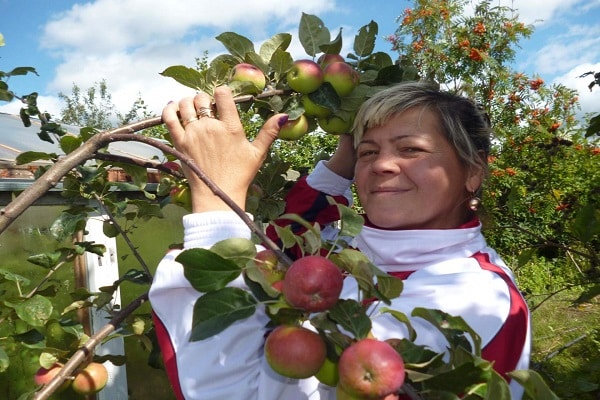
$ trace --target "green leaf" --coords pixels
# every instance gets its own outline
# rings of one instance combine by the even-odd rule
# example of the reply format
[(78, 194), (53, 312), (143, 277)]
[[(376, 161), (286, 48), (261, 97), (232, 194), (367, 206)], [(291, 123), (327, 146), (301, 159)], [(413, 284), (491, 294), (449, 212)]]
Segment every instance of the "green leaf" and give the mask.
[(385, 298), (390, 299), (397, 298), (401, 293), (403, 289), (403, 281), (396, 277), (392, 276), (388, 274), (382, 275), (377, 275), (377, 287), (379, 291)]
[(160, 75), (172, 78), (179, 83), (183, 85), (197, 90), (201, 90), (204, 86), (204, 81), (203, 77), (201, 73), (195, 69), (183, 66), (173, 66), (169, 67), (163, 71)]
[(22, 302), (13, 305), (13, 307), (18, 317), (32, 326), (37, 327), (42, 327), (44, 325), (51, 315), (53, 310), (53, 306), (50, 300), (45, 297), (39, 295), (35, 295), (32, 297)]
[(555, 400), (559, 400), (559, 398), (548, 386), (542, 378), (536, 371), (530, 370), (516, 370), (506, 374), (523, 386), (527, 395), (534, 399)]
[(369, 55), (373, 52), (375, 45), (375, 40), (378, 33), (378, 25), (375, 21), (371, 21), (370, 23), (360, 28), (355, 38), (353, 48), (355, 53), (360, 57), (365, 57)]
[(247, 38), (234, 32), (224, 32), (215, 38), (222, 43), (232, 56), (236, 57), (240, 63), (244, 61), (247, 53), (255, 52), (253, 42)]
[(349, 299), (340, 299), (329, 311), (330, 318), (332, 319), (352, 334), (358, 339), (366, 338), (372, 327), (371, 319), (367, 316), (365, 310), (357, 301)]
[(289, 46), (291, 42), (292, 35), (285, 33), (278, 33), (273, 36), (262, 44), (260, 48), (259, 53), (263, 61), (268, 64), (270, 63), (274, 54), (278, 51), (285, 51)]
[(273, 72), (276, 80), (281, 79), (293, 65), (294, 61), (290, 53), (281, 49), (276, 49), (271, 58), (271, 69)]
[(15, 161), (17, 165), (21, 165), (41, 160), (54, 160), (58, 158), (58, 155), (55, 153), (49, 153), (32, 151), (28, 151), (19, 154), (16, 158)]
[(339, 235), (343, 237), (345, 236), (350, 237), (354, 237), (358, 235), (362, 229), (364, 224), (364, 218), (356, 212), (356, 210), (342, 204), (336, 202), (333, 198), (328, 196), (327, 199), (330, 204), (335, 205), (338, 209), (340, 215), (341, 227)]
[(218, 242), (213, 245), (210, 250), (224, 258), (232, 261), (242, 269), (247, 264), (249, 260), (253, 259), (257, 253), (255, 244), (251, 240), (242, 238), (230, 238)]
[(51, 252), (43, 253), (31, 256), (27, 258), (27, 261), (33, 264), (49, 269), (55, 267), (60, 261), (64, 259), (63, 255), (65, 254), (61, 251), (55, 251)]
[(0, 373), (2, 373), (6, 371), (10, 365), (10, 360), (3, 346), (0, 346)]
[(184, 275), (193, 287), (200, 292), (207, 292), (224, 288), (226, 284), (234, 280), (240, 275), (242, 270), (235, 262), (228, 260), (209, 250), (199, 248), (183, 250), (175, 259), (184, 266)]
[(80, 147), (83, 141), (81, 137), (70, 135), (64, 135), (60, 140), (60, 148), (66, 153), (64, 154), (69, 154), (75, 150)]
[(600, 233), (600, 210), (596, 209), (595, 204), (588, 204), (578, 210), (570, 227), (573, 234), (580, 240), (585, 243), (589, 242), (592, 238)]
[(408, 336), (411, 341), (415, 341), (417, 334), (410, 321), (406, 314), (396, 310), (387, 307), (383, 307), (379, 309), (380, 312), (385, 313), (391, 314), (394, 318), (403, 323), (404, 323), (408, 331)]
[(11, 71), (6, 74), (8, 76), (19, 76), (26, 75), (29, 73), (33, 73), (36, 75), (38, 75), (34, 67), (16, 67)]
[[(495, 371), (492, 371), (492, 374), (488, 382), (486, 390), (486, 395), (483, 399), (490, 400), (511, 400), (511, 395), (509, 386), (505, 379)], [(540, 399), (546, 399), (541, 397)]]
[(332, 54), (340, 54), (340, 53), (342, 49), (343, 42), (342, 35), (342, 30), (341, 27), (335, 39), (328, 43), (322, 44), (319, 48), (323, 53)]
[(239, 320), (245, 319), (253, 315), (256, 309), (257, 302), (251, 294), (244, 290), (238, 288), (226, 287), (219, 290), (205, 294), (196, 301), (193, 312), (192, 332), (190, 338), (191, 342), (202, 340), (218, 334), (234, 323)]
[(321, 52), (320, 48), (322, 44), (327, 44), (330, 40), (330, 33), (329, 31), (321, 19), (313, 15), (302, 13), (302, 15), (299, 26), (299, 40), (305, 51), (310, 56), (314, 57)]
[(24, 285), (26, 286), (30, 284), (30, 280), (29, 279), (25, 277), (12, 272), (5, 269), (0, 268), (0, 277), (1, 277), (9, 281), (11, 281), (15, 282), (20, 285)]
[(600, 284), (594, 284), (590, 287), (586, 287), (576, 300), (575, 299), (573, 303), (576, 305), (588, 302), (591, 302), (592, 299), (598, 296), (600, 296)]
[[(466, 389), (473, 385), (486, 382), (490, 379), (492, 372), (491, 367), (483, 368), (471, 362), (472, 363), (464, 363), (453, 369), (435, 375), (428, 379), (424, 382), (427, 387), (434, 390), (447, 391), (456, 394), (460, 394), (464, 393)], [(482, 364), (486, 366), (490, 364)]]
[(600, 114), (598, 114), (590, 119), (590, 124), (586, 131), (585, 136), (586, 137), (590, 137), (596, 134), (596, 135), (600, 135)]
[(480, 357), (481, 353), (481, 339), (477, 333), (466, 323), (462, 317), (457, 316), (453, 316), (440, 310), (427, 309), (418, 307), (413, 310), (411, 315), (422, 318), (429, 322), (439, 330), (445, 336), (452, 348), (461, 347), (470, 351), (472, 347), (470, 343), (465, 336), (465, 332), (470, 335), (475, 347), (474, 354)]

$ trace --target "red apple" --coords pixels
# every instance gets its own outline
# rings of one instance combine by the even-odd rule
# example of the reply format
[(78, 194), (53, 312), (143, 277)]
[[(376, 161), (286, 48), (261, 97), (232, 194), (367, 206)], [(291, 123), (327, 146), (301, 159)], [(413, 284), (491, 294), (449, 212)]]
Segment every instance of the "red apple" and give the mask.
[(378, 399), (398, 392), (404, 382), (405, 376), (404, 362), (401, 356), (389, 343), (375, 339), (367, 338), (352, 344), (342, 352), (338, 365), (339, 375), (339, 386), (350, 395), (360, 398), (374, 398)]
[(73, 390), (79, 394), (86, 395), (95, 393), (103, 389), (106, 385), (108, 381), (108, 373), (106, 368), (103, 364), (95, 362), (90, 362), (85, 368), (76, 374), (72, 384)]
[(285, 275), (285, 270), (279, 262), (278, 256), (274, 251), (269, 249), (264, 249), (266, 250), (259, 251), (254, 258), (253, 263), (255, 265), (265, 278), (266, 281), (271, 285), (275, 283), (283, 280)]
[(332, 115), (326, 117), (318, 118), (317, 122), (323, 131), (330, 134), (337, 135), (349, 133), (351, 130), (353, 122), (351, 118), (346, 120), (341, 117), (337, 115)]
[(317, 62), (321, 67), (323, 69), (327, 67), (327, 65), (331, 64), (335, 62), (343, 62), (345, 61), (343, 57), (341, 55), (337, 54), (332, 54), (324, 53), (318, 58)]
[(399, 395), (394, 393), (383, 397), (365, 397), (352, 395), (345, 391), (344, 388), (338, 385), (336, 388), (336, 400), (399, 400)]
[(310, 377), (316, 374), (322, 365), (326, 357), (326, 346), (324, 340), (316, 333), (301, 326), (289, 325), (280, 325), (273, 330), (268, 336), (265, 342), (264, 350), (267, 361), (274, 371), (284, 376), (297, 379), (302, 379)]
[(303, 95), (301, 99), (302, 104), (306, 115), (321, 118), (329, 116), (332, 112), (332, 110), (326, 107), (320, 105), (314, 102), (310, 99), (308, 95)]
[(360, 82), (360, 78), (358, 74), (351, 65), (344, 62), (335, 62), (326, 66), (323, 72), (323, 81), (331, 84), (338, 95), (342, 97), (349, 95)]
[(293, 120), (288, 120), (280, 129), (278, 136), (279, 139), (292, 141), (300, 139), (303, 136), (308, 132), (308, 121), (302, 113), (297, 119)]
[(265, 88), (266, 84), (266, 78), (263, 72), (257, 67), (251, 64), (247, 63), (240, 63), (235, 66), (232, 70), (230, 81), (233, 82), (247, 82), (252, 83), (255, 87), (255, 93), (259, 93)]
[(293, 262), (287, 270), (283, 283), (283, 294), (286, 301), (294, 307), (302, 309), (311, 312), (318, 312), (327, 310), (334, 306), (337, 302), (343, 286), (343, 276), (341, 270), (331, 261), (323, 256), (311, 255), (299, 259)]
[(323, 83), (323, 72), (320, 66), (312, 60), (296, 60), (291, 68), (287, 73), (287, 82), (291, 89), (297, 92), (306, 94), (314, 91)]
[[(57, 363), (48, 369), (41, 367), (38, 369), (34, 377), (34, 383), (39, 386), (40, 385), (46, 385), (60, 372), (63, 367), (63, 364)], [(65, 390), (71, 385), (71, 379), (66, 379), (59, 387), (56, 391), (56, 394)]]

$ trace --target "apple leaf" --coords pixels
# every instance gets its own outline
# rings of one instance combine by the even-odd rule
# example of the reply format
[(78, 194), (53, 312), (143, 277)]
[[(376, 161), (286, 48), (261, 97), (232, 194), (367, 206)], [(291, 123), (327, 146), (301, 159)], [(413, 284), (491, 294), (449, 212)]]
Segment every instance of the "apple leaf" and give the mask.
[(525, 389), (526, 394), (532, 398), (536, 399), (559, 400), (558, 396), (552, 392), (543, 379), (536, 371), (530, 370), (516, 370), (508, 373), (507, 375), (521, 384)]
[(331, 110), (335, 113), (341, 106), (341, 100), (339, 96), (335, 91), (332, 85), (328, 82), (324, 82), (318, 89), (308, 94), (309, 99), (315, 103)]
[(343, 43), (342, 34), (342, 30), (341, 27), (335, 39), (328, 43), (323, 44), (320, 46), (320, 50), (324, 53), (331, 54), (338, 54), (341, 52)]
[(343, 328), (354, 335), (355, 338), (359, 339), (366, 338), (371, 330), (372, 326), (372, 321), (366, 314), (363, 307), (356, 300), (346, 299), (340, 299), (329, 311), (330, 318), (339, 324)]
[(184, 269), (184, 275), (188, 280), (193, 288), (201, 292), (206, 292), (221, 289), (228, 283), (235, 279), (240, 275), (242, 270), (234, 261), (226, 259), (215, 253), (207, 249), (195, 248), (182, 251), (175, 259), (182, 264)]
[(292, 66), (294, 62), (293, 58), (288, 52), (281, 49), (276, 49), (272, 55), (270, 63), (271, 70), (273, 71), (276, 80), (278, 80), (287, 73), (287, 72)]
[(231, 66), (228, 62), (220, 61), (218, 62), (212, 62), (209, 69), (207, 69), (204, 79), (205, 81), (203, 89), (208, 93), (212, 93), (214, 90), (214, 88), (228, 83)]
[(584, 243), (588, 243), (593, 237), (600, 234), (600, 210), (596, 208), (594, 204), (588, 204), (578, 210), (570, 226), (570, 230), (574, 235), (576, 237)]
[(313, 15), (302, 13), (302, 15), (299, 26), (299, 39), (306, 53), (311, 56), (314, 57), (321, 52), (320, 47), (321, 45), (330, 41), (330, 32), (321, 19)]
[[(473, 362), (470, 362), (461, 364), (457, 367), (435, 375), (423, 382), (430, 391), (436, 394), (448, 394), (446, 393), (461, 394), (471, 386), (485, 382), (491, 377), (492, 371), (491, 366), (485, 369)], [(496, 399), (500, 400), (503, 399), (499, 397)], [(509, 396), (506, 400), (510, 400)]]
[(255, 257), (257, 253), (255, 244), (251, 240), (242, 238), (230, 238), (218, 242), (213, 245), (210, 250), (224, 258), (233, 261), (241, 268), (245, 266), (249, 260)]
[(21, 302), (14, 304), (9, 304), (5, 301), (6, 306), (11, 306), (15, 311), (18, 317), (30, 325), (36, 327), (42, 327), (51, 316), (53, 309), (53, 305), (49, 299), (40, 295), (34, 295), (34, 296)]
[(375, 21), (371, 21), (370, 23), (360, 28), (355, 38), (353, 48), (355, 53), (360, 57), (365, 57), (369, 55), (373, 52), (375, 45), (375, 40), (378, 33), (378, 25)]
[(377, 287), (379, 291), (385, 298), (390, 299), (397, 298), (401, 293), (403, 289), (403, 281), (396, 277), (392, 276), (388, 274), (378, 274), (377, 277)]
[(287, 33), (278, 33), (273, 36), (262, 44), (260, 48), (259, 53), (263, 61), (268, 64), (271, 63), (272, 59), (274, 55), (277, 51), (286, 51), (291, 42), (292, 36)]
[[(400, 340), (400, 344), (394, 346), (401, 354), (407, 369), (415, 370), (429, 368), (438, 368), (445, 364), (443, 358), (445, 353), (437, 353), (431, 350), (425, 345), (419, 345), (414, 343), (414, 339), (408, 339), (404, 338)], [(418, 381), (416, 378), (414, 381)]]
[(472, 346), (465, 336), (465, 332), (470, 335), (475, 347), (473, 353), (479, 357), (481, 354), (481, 337), (466, 323), (462, 317), (457, 316), (453, 316), (440, 310), (427, 309), (420, 307), (416, 307), (410, 315), (422, 318), (434, 325), (445, 337), (448, 341), (452, 348), (461, 347), (470, 351)]
[(68, 154), (80, 147), (83, 141), (82, 138), (74, 136), (75, 135), (64, 135), (60, 140), (60, 148), (66, 153), (64, 154)]
[(263, 73), (268, 74), (269, 70), (269, 66), (268, 61), (264, 61), (262, 57), (258, 54), (253, 51), (247, 53), (244, 59), (244, 62), (254, 65), (260, 69)]
[(598, 114), (590, 119), (590, 124), (586, 131), (585, 135), (586, 139), (588, 137), (595, 135), (593, 134), (600, 135), (600, 114)]
[(203, 75), (198, 71), (196, 69), (183, 66), (171, 66), (164, 70), (160, 75), (172, 78), (179, 83), (183, 85), (194, 89), (201, 90), (204, 86), (204, 82)]
[(215, 38), (222, 43), (232, 56), (236, 57), (240, 62), (244, 62), (247, 53), (255, 52), (253, 42), (247, 38), (241, 35), (234, 32), (224, 32)]
[[(492, 371), (492, 375), (488, 381), (486, 389), (488, 394), (493, 394), (494, 398), (510, 400), (511, 399), (511, 395), (509, 386), (504, 378), (495, 371)], [(539, 397), (545, 399), (547, 397)], [(484, 395), (480, 397), (485, 398)]]
[(27, 151), (19, 154), (15, 160), (16, 165), (21, 165), (30, 163), (35, 161), (42, 160), (56, 160), (59, 156), (55, 153), (48, 153), (31, 151)]
[(226, 287), (215, 291), (207, 293), (198, 298), (194, 306), (192, 326), (192, 332), (190, 338), (191, 342), (202, 340), (208, 338), (221, 332), (238, 320), (245, 319), (253, 315), (256, 309), (257, 301), (250, 293), (243, 289), (230, 287)]
[(387, 313), (392, 315), (396, 319), (401, 322), (405, 324), (408, 334), (410, 341), (415, 341), (417, 334), (410, 321), (406, 314), (396, 310), (385, 307), (383, 307), (378, 310), (382, 313)]
[(349, 207), (342, 204), (336, 202), (333, 198), (328, 196), (327, 199), (329, 203), (336, 206), (340, 215), (341, 226), (340, 230), (339, 235), (343, 237), (354, 237), (358, 235), (362, 229), (364, 224), (364, 218), (360, 215), (353, 209)]

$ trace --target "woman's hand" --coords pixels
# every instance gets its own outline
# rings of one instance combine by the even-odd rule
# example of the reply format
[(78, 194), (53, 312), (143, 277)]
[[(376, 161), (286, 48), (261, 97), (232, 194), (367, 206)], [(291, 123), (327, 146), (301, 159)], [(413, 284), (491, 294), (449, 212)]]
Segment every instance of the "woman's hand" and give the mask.
[[(272, 143), (277, 137), (280, 128), (287, 120), (287, 114), (277, 114), (267, 120), (254, 141), (248, 141), (240, 120), (230, 89), (226, 87), (217, 87), (214, 92), (217, 117), (201, 115), (211, 108), (211, 97), (205, 93), (200, 93), (193, 97), (185, 98), (176, 103), (169, 103), (163, 110), (162, 119), (170, 133), (176, 148), (187, 156), (224, 192), (243, 210), (248, 188), (262, 164)], [(189, 183), (192, 195), (192, 212), (201, 212), (231, 209), (219, 198), (184, 164), (183, 169)]]

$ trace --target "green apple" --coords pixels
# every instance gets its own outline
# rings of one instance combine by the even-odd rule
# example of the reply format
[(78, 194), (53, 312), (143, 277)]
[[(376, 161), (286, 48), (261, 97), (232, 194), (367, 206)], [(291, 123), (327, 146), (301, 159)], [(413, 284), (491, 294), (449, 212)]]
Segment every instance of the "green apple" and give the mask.
[(317, 62), (321, 67), (323, 69), (327, 67), (327, 65), (331, 64), (335, 62), (343, 62), (345, 61), (343, 57), (341, 55), (337, 54), (332, 54), (324, 53), (318, 58)]
[(323, 364), (319, 370), (315, 375), (315, 376), (320, 382), (329, 386), (335, 387), (339, 380), (338, 365), (334, 362), (327, 358), (326, 358)]
[(317, 118), (321, 118), (329, 116), (332, 112), (332, 110), (326, 107), (320, 105), (311, 100), (308, 95), (302, 95), (301, 102), (307, 116), (312, 116)]
[(322, 130), (327, 133), (336, 135), (349, 133), (352, 127), (353, 122), (351, 119), (345, 120), (341, 117), (337, 115), (331, 115), (333, 116), (318, 118), (318, 123)]
[(320, 66), (312, 60), (298, 60), (293, 63), (293, 65), (286, 75), (288, 84), (291, 89), (297, 92), (305, 94), (315, 91), (323, 82), (323, 72)]
[(326, 66), (323, 72), (323, 81), (331, 84), (338, 95), (342, 97), (349, 95), (360, 82), (360, 78), (358, 74), (351, 65), (344, 62), (335, 62)]
[(263, 72), (257, 67), (251, 64), (247, 63), (240, 63), (233, 67), (230, 78), (230, 82), (245, 82), (253, 84), (255, 88), (255, 93), (259, 93), (265, 88), (266, 84), (266, 78)]
[(296, 119), (287, 121), (280, 129), (278, 136), (279, 139), (292, 141), (300, 139), (303, 136), (308, 132), (308, 121), (306, 117), (302, 114)]

